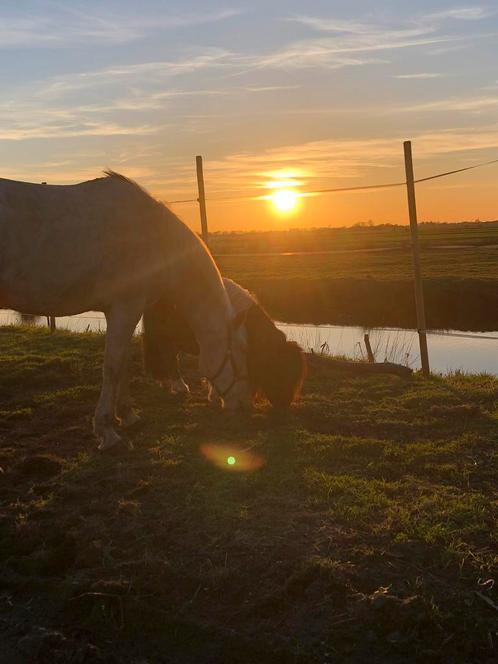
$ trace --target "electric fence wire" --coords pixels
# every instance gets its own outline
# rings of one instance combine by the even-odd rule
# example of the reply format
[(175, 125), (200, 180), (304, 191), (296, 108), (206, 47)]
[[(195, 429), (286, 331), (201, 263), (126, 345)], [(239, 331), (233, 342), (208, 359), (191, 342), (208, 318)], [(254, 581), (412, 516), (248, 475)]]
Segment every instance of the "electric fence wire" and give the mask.
[[(406, 181), (401, 182), (373, 184), (371, 185), (362, 185), (350, 187), (342, 187), (312, 190), (308, 191), (295, 191), (300, 196), (314, 196), (332, 193), (342, 193), (371, 190), (377, 190), (389, 188), (394, 188), (406, 186)], [(498, 163), (498, 159), (494, 159), (458, 169), (436, 174), (415, 180), (416, 184), (450, 176), (467, 171)], [(236, 196), (213, 198), (205, 199), (213, 202), (231, 202), (245, 200), (264, 200), (268, 198), (268, 195), (246, 195), (242, 196)], [(198, 202), (197, 198), (169, 201), (168, 205), (192, 203)]]

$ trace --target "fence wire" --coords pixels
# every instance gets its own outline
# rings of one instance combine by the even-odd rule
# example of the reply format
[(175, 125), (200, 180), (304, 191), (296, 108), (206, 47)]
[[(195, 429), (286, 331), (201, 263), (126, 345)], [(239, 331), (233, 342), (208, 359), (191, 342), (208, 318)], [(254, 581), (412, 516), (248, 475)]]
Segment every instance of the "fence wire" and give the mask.
[[(345, 193), (350, 192), (402, 187), (407, 185), (406, 181), (401, 182), (383, 183), (368, 185), (362, 185), (350, 187), (341, 187), (321, 189), (305, 191), (296, 190), (297, 196), (310, 196), (323, 195), (331, 193)], [(427, 177), (416, 179), (414, 183), (418, 184), (468, 171), (498, 163), (498, 159), (483, 162), (470, 166), (435, 174)], [(266, 193), (261, 195), (249, 195), (212, 198), (206, 197), (206, 201), (217, 202), (232, 202), (246, 200), (266, 200), (271, 196)], [(168, 205), (192, 203), (198, 202), (198, 198), (169, 201)]]

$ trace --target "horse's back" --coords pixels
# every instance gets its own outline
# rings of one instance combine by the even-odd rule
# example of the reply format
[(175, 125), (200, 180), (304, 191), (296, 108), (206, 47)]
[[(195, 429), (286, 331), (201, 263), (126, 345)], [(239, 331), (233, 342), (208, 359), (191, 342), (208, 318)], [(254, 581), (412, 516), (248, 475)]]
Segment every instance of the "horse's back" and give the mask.
[(154, 270), (154, 261), (158, 262), (160, 223), (158, 219), (160, 205), (133, 183), (114, 177), (106, 177), (75, 185), (64, 186), (42, 185), (0, 179), (0, 290), (1, 306), (30, 310), (42, 308), (46, 311), (57, 309), (56, 301), (60, 303), (60, 311), (69, 312), (91, 307), (103, 308), (117, 288), (125, 290), (132, 277), (137, 282), (146, 264), (149, 271)]

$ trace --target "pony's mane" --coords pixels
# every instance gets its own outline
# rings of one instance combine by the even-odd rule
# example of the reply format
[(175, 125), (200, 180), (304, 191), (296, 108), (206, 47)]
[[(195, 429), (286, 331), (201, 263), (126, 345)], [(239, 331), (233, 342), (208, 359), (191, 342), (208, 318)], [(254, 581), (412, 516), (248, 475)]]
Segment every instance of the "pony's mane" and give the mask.
[(115, 172), (111, 169), (106, 169), (104, 172), (104, 179), (112, 179), (122, 183), (133, 189), (138, 193), (148, 198), (148, 199), (169, 210), (165, 203), (155, 198), (149, 191), (139, 184), (134, 180), (120, 173)]

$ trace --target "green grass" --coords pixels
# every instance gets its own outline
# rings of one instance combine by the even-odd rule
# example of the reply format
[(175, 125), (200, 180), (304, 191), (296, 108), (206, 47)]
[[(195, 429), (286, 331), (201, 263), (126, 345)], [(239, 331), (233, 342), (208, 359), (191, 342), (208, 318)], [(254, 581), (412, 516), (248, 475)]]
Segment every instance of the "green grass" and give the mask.
[[(143, 422), (128, 434), (135, 449), (105, 456), (96, 453), (90, 423), (99, 389), (103, 337), (23, 328), (0, 328), (0, 558), (0, 649), (7, 661), (204, 662), (491, 662), (498, 656), (497, 613), (482, 597), (498, 604), (498, 591), (485, 581), (497, 576), (498, 380), (488, 375), (401, 379), (393, 376), (357, 377), (333, 370), (325, 358), (313, 358), (302, 401), (286, 416), (275, 416), (264, 403), (244, 417), (232, 418), (209, 407), (191, 362), (185, 368), (195, 391), (189, 401), (175, 400), (142, 376), (139, 347), (135, 342), (133, 389)], [(266, 460), (260, 471), (236, 473), (213, 466), (199, 451), (204, 442), (244, 448)]]
[[(368, 228), (297, 230), (281, 232), (214, 234), (211, 239), (211, 247), (223, 273), (256, 292), (273, 316), (297, 322), (324, 322), (342, 324), (415, 326), (412, 275), (412, 259), (409, 229), (405, 226), (381, 226)], [(484, 330), (498, 329), (498, 223), (478, 224), (428, 224), (420, 226), (421, 260), (426, 292), (428, 325), (433, 328), (439, 327)], [(297, 251), (332, 251), (328, 254), (291, 254)], [(265, 255), (265, 253), (286, 252), (290, 255)]]

